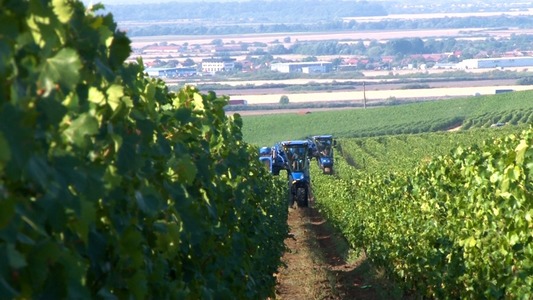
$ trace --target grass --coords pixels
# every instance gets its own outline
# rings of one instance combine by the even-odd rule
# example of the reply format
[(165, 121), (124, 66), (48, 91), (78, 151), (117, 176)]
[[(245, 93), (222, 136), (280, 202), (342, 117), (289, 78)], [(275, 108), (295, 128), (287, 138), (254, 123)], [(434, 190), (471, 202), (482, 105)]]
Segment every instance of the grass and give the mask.
[(459, 125), (468, 120), (474, 119), (488, 115), (501, 114), (506, 114), (510, 111), (522, 110), (527, 111), (533, 110), (533, 91), (522, 91), (510, 93), (425, 102), (361, 109), (350, 109), (331, 111), (314, 112), (310, 114), (278, 114), (254, 116), (243, 116), (243, 133), (245, 141), (258, 146), (271, 145), (279, 141), (299, 139), (316, 134), (332, 134), (338, 138), (361, 137), (440, 131)]

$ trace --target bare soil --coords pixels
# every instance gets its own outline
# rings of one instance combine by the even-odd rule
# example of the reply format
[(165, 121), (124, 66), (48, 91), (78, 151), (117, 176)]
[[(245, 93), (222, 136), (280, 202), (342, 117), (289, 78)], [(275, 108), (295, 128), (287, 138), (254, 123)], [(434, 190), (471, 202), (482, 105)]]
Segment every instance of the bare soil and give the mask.
[[(465, 88), (471, 89), (470, 96), (474, 95), (474, 92), (484, 89), (490, 90), (486, 94), (493, 94), (496, 89), (503, 88), (507, 88), (516, 83), (516, 79), (490, 79), (488, 80), (443, 81), (430, 83), (431, 87), (430, 91), (437, 91), (439, 88), (440, 93), (429, 93), (423, 97), (416, 97), (416, 93), (421, 90), (416, 89), (408, 90), (400, 89), (404, 84), (378, 83), (372, 83), (367, 85), (367, 92), (392, 91), (399, 97), (395, 101), (426, 101), (447, 99), (461, 96), (454, 96), (450, 91), (454, 89)], [(359, 109), (361, 104), (361, 100), (351, 101), (318, 100), (314, 99), (315, 92), (308, 92), (308, 103), (323, 104), (320, 107), (272, 109), (255, 108), (256, 104), (251, 104), (244, 110), (228, 110), (227, 114), (231, 115), (238, 112), (241, 115), (258, 115), (288, 113), (301, 114), (330, 110), (351, 109)], [(247, 99), (252, 95), (263, 95), (284, 94), (288, 95), (292, 102), (293, 96), (291, 93), (285, 93), (284, 88), (254, 88), (252, 89), (232, 89), (215, 91), (217, 95), (238, 96)], [(374, 106), (383, 103), (384, 99), (373, 99), (369, 97), (366, 103), (370, 106)], [(526, 89), (530, 89), (530, 86), (514, 86), (515, 90)], [(344, 90), (337, 90), (327, 94), (334, 95), (344, 92)], [(276, 105), (278, 104), (268, 103), (266, 105)], [(359, 104), (359, 106), (351, 105), (355, 103)], [(266, 104), (259, 104), (264, 107)], [(403, 96), (399, 95), (403, 92)], [(333, 104), (339, 104), (334, 106)], [(356, 88), (361, 89), (361, 87)]]
[(342, 236), (331, 227), (311, 203), (309, 208), (290, 209), (288, 221), (291, 232), (285, 242), (288, 249), (282, 259), (285, 267), (280, 268), (277, 278), (276, 299), (296, 299), (329, 299), (333, 300), (342, 299), (408, 299), (388, 284), (379, 271), (372, 267), (362, 252), (349, 260), (348, 250), (349, 248)]
[(492, 29), (480, 28), (461, 28), (455, 29), (402, 30), (383, 30), (352, 32), (337, 32), (281, 33), (253, 34), (203, 35), (205, 36), (191, 35), (176, 35), (154, 36), (131, 37), (132, 45), (132, 49), (141, 48), (145, 46), (164, 41), (170, 44), (176, 44), (180, 45), (186, 42), (190, 45), (207, 45), (212, 44), (213, 39), (220, 39), (226, 44), (250, 43), (257, 42), (269, 43), (282, 40), (287, 37), (296, 42), (334, 40), (357, 40), (369, 41), (373, 40), (384, 41), (397, 38), (439, 38), (450, 37), (466, 39), (494, 37), (495, 38), (508, 37), (514, 34), (531, 34), (532, 30), (527, 28)]

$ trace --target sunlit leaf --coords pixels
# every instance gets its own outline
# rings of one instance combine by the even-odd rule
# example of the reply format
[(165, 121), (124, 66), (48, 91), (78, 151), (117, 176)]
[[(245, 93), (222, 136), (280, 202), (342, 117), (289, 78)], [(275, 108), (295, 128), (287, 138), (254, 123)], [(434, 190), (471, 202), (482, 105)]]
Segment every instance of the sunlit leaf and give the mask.
[(202, 111), (204, 110), (204, 106), (203, 99), (201, 95), (197, 93), (195, 93), (193, 97), (194, 101), (195, 109), (198, 110)]
[(515, 148), (516, 154), (516, 163), (520, 165), (521, 164), (525, 161), (524, 160), (525, 154), (528, 148), (527, 142), (525, 140), (521, 140), (519, 145)]
[(97, 104), (101, 104), (104, 102), (105, 98), (105, 96), (98, 88), (94, 87), (90, 87), (89, 90), (88, 100), (93, 103)]
[(86, 138), (93, 135), (97, 133), (99, 125), (97, 119), (92, 116), (88, 114), (83, 114), (72, 122), (68, 128), (64, 133), (68, 140), (78, 146), (83, 147), (87, 144)]
[(465, 246), (470, 247), (475, 247), (477, 243), (476, 239), (473, 237), (468, 238), (465, 242)]
[(71, 1), (65, 0), (53, 0), (52, 3), (54, 12), (58, 17), (59, 21), (63, 23), (67, 23), (71, 18), (74, 12)]
[(108, 99), (108, 103), (111, 107), (113, 111), (117, 109), (117, 108), (121, 103), (121, 99), (124, 94), (122, 86), (115, 84), (110, 87), (109, 87), (107, 91)]
[(533, 209), (529, 211), (525, 214), (525, 217), (526, 221), (531, 222), (532, 222), (533, 218)]

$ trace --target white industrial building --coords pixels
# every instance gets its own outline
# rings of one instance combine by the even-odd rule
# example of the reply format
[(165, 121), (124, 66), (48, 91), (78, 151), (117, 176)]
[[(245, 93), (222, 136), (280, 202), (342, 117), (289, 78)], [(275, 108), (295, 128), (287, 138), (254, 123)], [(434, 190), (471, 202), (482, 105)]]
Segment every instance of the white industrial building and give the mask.
[(283, 73), (304, 73), (308, 74), (313, 73), (323, 73), (331, 71), (332, 67), (332, 62), (318, 61), (316, 62), (303, 62), (281, 63), (275, 63), (271, 65), (271, 71), (277, 71)]
[(456, 65), (457, 68), (462, 69), (469, 69), (492, 68), (519, 67), (533, 67), (533, 57), (505, 57), (503, 58), (495, 58), (473, 59), (467, 59), (460, 62)]
[(167, 78), (184, 77), (193, 76), (197, 74), (197, 72), (196, 68), (192, 67), (186, 67), (164, 68), (155, 68), (151, 67), (153, 68), (146, 68), (145, 71), (148, 75), (152, 77)]
[(235, 67), (235, 63), (236, 59), (230, 58), (210, 58), (206, 59), (203, 59), (201, 65), (202, 71), (208, 73), (214, 73), (224, 71), (232, 71)]

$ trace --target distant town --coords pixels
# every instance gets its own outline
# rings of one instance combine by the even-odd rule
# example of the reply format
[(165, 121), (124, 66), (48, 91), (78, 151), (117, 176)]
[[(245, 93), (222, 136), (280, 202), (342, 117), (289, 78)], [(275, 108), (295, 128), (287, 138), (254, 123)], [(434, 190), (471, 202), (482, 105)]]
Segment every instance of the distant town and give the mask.
[[(185, 67), (187, 66), (165, 67), (155, 67), (147, 66), (146, 71), (149, 76), (160, 78), (175, 78), (197, 76), (208, 76), (220, 73), (234, 72), (237, 70), (235, 60), (231, 58), (213, 58), (202, 60), (199, 66)], [(473, 59), (467, 59), (457, 63), (441, 63), (437, 61), (432, 64), (431, 68), (436, 69), (449, 69), (458, 70), (492, 68), (499, 68), (503, 69), (507, 68), (528, 67), (533, 67), (533, 56), (526, 56), (522, 57), (507, 57), (495, 58)], [(314, 62), (300, 62), (274, 63), (270, 65), (270, 70), (275, 72), (284, 73), (297, 73), (308, 74), (327, 73), (333, 71), (333, 63), (326, 61), (316, 61)], [(337, 66), (337, 70), (357, 69), (348, 60)], [(427, 70), (427, 64), (422, 64), (415, 67), (420, 70)], [(403, 68), (411, 69), (415, 68), (414, 64), (409, 64)]]
[[(481, 80), (492, 88), (486, 91), (477, 86), (461, 94), (482, 94), (521, 89), (533, 84), (533, 6), (530, 2), (504, 3), (494, 0), (484, 0), (474, 3), (464, 0), (454, 2), (438, 1), (422, 4), (413, 0), (408, 0), (392, 3), (378, 3), (339, 1), (307, 1), (308, 5), (302, 5), (302, 1), (288, 0), (281, 7), (279, 1), (256, 1), (208, 3), (161, 3), (148, 5), (118, 5), (108, 7), (118, 21), (118, 27), (130, 37), (132, 52), (128, 62), (142, 61), (148, 76), (165, 80), (171, 89), (176, 90), (186, 84), (194, 84), (199, 88), (230, 96), (230, 104), (282, 103), (281, 97), (290, 94), (290, 104), (309, 100), (309, 94), (299, 96), (297, 92), (325, 91), (329, 96), (317, 95), (312, 99), (371, 99), (372, 95), (366, 93), (365, 88), (375, 88), (379, 81), (404, 83), (399, 89), (419, 90), (434, 88), (430, 80), (449, 81), (451, 86), (466, 85), (473, 80)], [(396, 92), (377, 96), (392, 103), (401, 93)], [(435, 96), (409, 92), (409, 96), (418, 98)], [(338, 91), (362, 92), (341, 97)], [(452, 95), (449, 90), (438, 92), (443, 95)], [(488, 79), (498, 79), (502, 81), (489, 83)], [(294, 79), (305, 80), (295, 84)]]
[[(347, 71), (416, 69), (420, 70), (435, 69), (448, 69), (463, 70), (468, 69), (533, 67), (533, 50), (528, 49), (531, 38), (519, 37), (523, 46), (517, 45), (517, 37), (499, 38), (500, 49), (490, 48), (489, 38), (486, 42), (476, 40), (477, 48), (471, 48), (472, 41), (450, 38), (440, 42), (441, 48), (432, 45), (435, 41), (416, 38), (391, 39), (381, 43), (359, 41), (351, 45), (338, 41), (307, 41), (291, 43), (290, 37), (283, 42), (275, 41), (271, 43), (260, 42), (223, 45), (219, 39), (207, 44), (188, 45), (186, 42), (181, 45), (162, 42), (135, 48), (130, 60), (133, 61), (141, 57), (150, 76), (162, 78), (174, 78), (198, 76), (228, 75), (261, 71), (298, 74), (316, 74)], [(335, 53), (329, 50), (321, 52), (315, 49), (325, 48), (324, 45), (336, 49), (352, 50), (353, 54)], [(516, 49), (506, 52), (506, 43), (515, 45)], [(307, 53), (297, 49), (308, 47)], [(429, 48), (441, 52), (430, 53)], [(397, 55), (385, 55), (394, 51)], [(354, 49), (358, 49), (358, 55)]]

